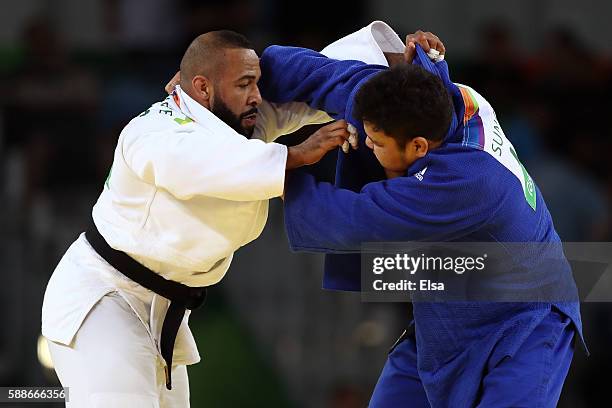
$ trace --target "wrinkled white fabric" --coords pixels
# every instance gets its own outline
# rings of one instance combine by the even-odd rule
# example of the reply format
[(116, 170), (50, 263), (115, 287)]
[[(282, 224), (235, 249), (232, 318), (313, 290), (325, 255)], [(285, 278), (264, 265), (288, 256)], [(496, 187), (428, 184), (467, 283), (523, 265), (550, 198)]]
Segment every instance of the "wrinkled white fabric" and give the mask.
[[(61, 382), (69, 387), (67, 408), (185, 408), (189, 407), (189, 390), (186, 365), (174, 365), (173, 370), (173, 390), (167, 390), (165, 386), (164, 362), (160, 356), (156, 356), (155, 346), (148, 335), (145, 328), (122, 297), (116, 291), (102, 298), (92, 309), (83, 323), (73, 344), (68, 346), (48, 341), (50, 353)], [(83, 367), (87, 367), (87, 373), (83, 372)]]

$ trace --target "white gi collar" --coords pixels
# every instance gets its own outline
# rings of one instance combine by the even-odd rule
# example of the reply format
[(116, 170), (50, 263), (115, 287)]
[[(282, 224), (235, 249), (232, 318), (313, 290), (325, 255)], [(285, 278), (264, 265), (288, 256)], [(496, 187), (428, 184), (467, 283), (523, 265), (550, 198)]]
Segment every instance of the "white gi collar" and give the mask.
[(176, 85), (175, 90), (176, 96), (175, 94), (174, 100), (180, 110), (188, 117), (196, 122), (202, 123), (206, 123), (210, 118), (212, 116), (216, 118), (216, 116), (206, 108), (200, 104), (192, 98), (185, 92), (181, 89), (180, 85)]
[(177, 85), (173, 95), (173, 101), (184, 115), (195, 122), (211, 131), (221, 134), (225, 134), (229, 136), (239, 136), (241, 139), (247, 137), (239, 133), (219, 118), (208, 109), (203, 106), (192, 98)]
[(369, 64), (375, 64), (389, 66), (383, 52), (399, 53), (403, 53), (405, 49), (405, 45), (395, 31), (383, 21), (375, 21), (367, 26), (334, 42), (323, 49), (321, 53), (328, 57), (341, 60), (352, 59), (359, 60)]

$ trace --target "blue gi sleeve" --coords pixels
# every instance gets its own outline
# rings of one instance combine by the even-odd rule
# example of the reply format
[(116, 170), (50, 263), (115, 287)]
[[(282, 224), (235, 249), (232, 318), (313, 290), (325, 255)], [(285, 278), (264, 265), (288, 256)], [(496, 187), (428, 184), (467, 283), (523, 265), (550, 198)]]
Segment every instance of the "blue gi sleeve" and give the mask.
[(281, 103), (294, 101), (305, 102), (313, 108), (325, 111), (336, 119), (345, 119), (355, 125), (360, 125), (351, 117), (354, 96), (363, 83), (386, 67), (377, 65), (369, 65), (360, 61), (350, 60), (338, 61), (327, 57), (315, 51), (298, 47), (270, 46), (264, 50), (260, 60), (260, 65), (262, 74), (259, 86), (262, 97), (270, 102)]
[[(350, 60), (338, 61), (311, 50), (302, 48), (279, 46), (271, 46), (265, 49), (260, 60), (262, 75), (259, 86), (263, 98), (271, 102), (283, 103), (291, 101), (307, 102), (311, 107), (325, 111), (335, 119), (345, 119), (357, 128), (359, 135), (359, 146), (365, 146), (365, 134), (362, 123), (352, 118), (352, 109), (355, 95), (365, 81), (388, 67), (377, 65), (369, 65), (360, 61)], [(346, 155), (339, 151), (336, 178), (336, 184), (357, 192), (368, 182), (384, 178), (384, 172), (369, 149), (363, 148)]]
[(368, 184), (359, 193), (335, 187), (329, 183), (317, 182), (313, 176), (300, 172), (293, 172), (286, 187), (284, 204), (286, 228), (291, 248), (295, 250), (332, 253), (344, 253), (359, 252), (363, 242), (442, 241), (454, 240), (471, 233), (485, 225), (492, 212), (488, 206), (489, 200), (482, 200), (466, 185), (467, 181), (457, 180), (455, 186), (449, 179), (442, 183), (419, 181), (416, 177), (406, 176)]

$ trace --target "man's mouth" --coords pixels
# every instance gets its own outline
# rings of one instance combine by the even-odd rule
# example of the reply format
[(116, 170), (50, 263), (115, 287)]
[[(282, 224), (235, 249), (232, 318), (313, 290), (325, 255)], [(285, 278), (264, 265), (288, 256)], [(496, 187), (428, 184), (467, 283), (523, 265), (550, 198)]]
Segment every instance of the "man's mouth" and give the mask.
[(257, 110), (253, 109), (241, 115), (241, 117), (246, 126), (254, 126), (256, 123), (257, 114)]

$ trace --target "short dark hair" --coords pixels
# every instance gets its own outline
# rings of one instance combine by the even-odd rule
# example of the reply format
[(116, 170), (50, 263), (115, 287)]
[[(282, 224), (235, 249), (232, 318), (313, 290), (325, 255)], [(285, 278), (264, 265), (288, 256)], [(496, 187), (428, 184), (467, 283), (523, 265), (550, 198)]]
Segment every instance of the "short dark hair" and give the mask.
[(415, 137), (420, 136), (433, 141), (442, 141), (450, 125), (452, 112), (452, 103), (449, 95), (441, 79), (419, 66), (405, 64), (401, 64), (377, 74), (365, 83), (356, 94), (353, 111), (353, 115), (356, 119), (369, 122), (376, 126), (395, 139), (400, 147), (404, 147), (407, 142)]
[(203, 75), (208, 76), (214, 74), (217, 69), (222, 62), (223, 49), (254, 49), (250, 41), (242, 34), (229, 30), (219, 30), (205, 33), (195, 38), (188, 47), (180, 63), (181, 79), (182, 83), (184, 78), (188, 83), (196, 75)]
[(214, 44), (221, 48), (235, 48), (254, 49), (251, 43), (244, 35), (234, 31), (228, 30), (218, 30), (207, 33), (203, 35), (210, 38), (210, 44)]

